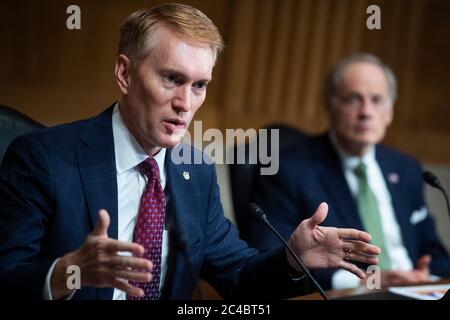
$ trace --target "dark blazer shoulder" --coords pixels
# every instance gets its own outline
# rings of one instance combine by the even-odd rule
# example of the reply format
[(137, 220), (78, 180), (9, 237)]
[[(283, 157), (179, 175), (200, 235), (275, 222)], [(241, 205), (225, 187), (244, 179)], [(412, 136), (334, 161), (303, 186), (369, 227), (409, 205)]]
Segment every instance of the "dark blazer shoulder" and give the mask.
[(412, 156), (402, 152), (384, 144), (378, 144), (376, 148), (376, 155), (378, 158), (382, 158), (382, 160), (385, 160), (395, 162), (400, 162), (404, 165), (405, 164), (413, 166), (420, 167), (421, 166), (418, 160)]
[(98, 115), (93, 117), (68, 123), (57, 125), (50, 127), (44, 128), (23, 134), (12, 141), (9, 148), (13, 148), (17, 145), (27, 145), (32, 149), (37, 143), (46, 149), (58, 150), (56, 149), (66, 149), (75, 145), (79, 139), (86, 135), (90, 127), (95, 128), (100, 123), (107, 127), (112, 128), (112, 111), (113, 107), (112, 106), (107, 109)]
[(422, 166), (420, 162), (415, 158), (402, 152), (385, 145), (379, 144), (376, 148), (376, 158), (382, 170), (385, 175), (391, 172), (398, 172), (402, 177), (407, 179), (409, 187), (413, 187), (417, 188), (421, 192), (423, 184), (422, 173)]

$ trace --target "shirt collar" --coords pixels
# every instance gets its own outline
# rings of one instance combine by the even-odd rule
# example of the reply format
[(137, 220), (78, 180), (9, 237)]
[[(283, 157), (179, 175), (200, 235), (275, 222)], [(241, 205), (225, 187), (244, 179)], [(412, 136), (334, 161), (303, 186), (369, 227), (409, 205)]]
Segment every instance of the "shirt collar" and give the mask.
[[(114, 107), (112, 119), (115, 152), (116, 168), (117, 174), (120, 174), (129, 170), (135, 167), (149, 157), (144, 150), (131, 133), (126, 126), (121, 115), (118, 101)], [(159, 167), (160, 177), (163, 177), (164, 164), (166, 151), (166, 148), (162, 148), (153, 158), (155, 159)]]
[(368, 167), (372, 166), (376, 162), (375, 155), (375, 147), (376, 146), (372, 145), (368, 148), (368, 152), (364, 156), (360, 157), (348, 154), (343, 149), (339, 144), (337, 139), (334, 133), (330, 131), (329, 135), (331, 143), (336, 151), (341, 161), (343, 168), (353, 171), (362, 161)]

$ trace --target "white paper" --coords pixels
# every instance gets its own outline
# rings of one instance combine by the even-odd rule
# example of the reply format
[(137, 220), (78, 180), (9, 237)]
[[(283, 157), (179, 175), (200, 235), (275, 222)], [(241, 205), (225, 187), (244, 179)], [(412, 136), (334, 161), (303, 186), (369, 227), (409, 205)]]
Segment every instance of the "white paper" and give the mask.
[(420, 300), (437, 300), (441, 299), (450, 288), (450, 284), (445, 284), (443, 285), (425, 285), (421, 286), (399, 287), (390, 287), (388, 290), (393, 293), (404, 296)]

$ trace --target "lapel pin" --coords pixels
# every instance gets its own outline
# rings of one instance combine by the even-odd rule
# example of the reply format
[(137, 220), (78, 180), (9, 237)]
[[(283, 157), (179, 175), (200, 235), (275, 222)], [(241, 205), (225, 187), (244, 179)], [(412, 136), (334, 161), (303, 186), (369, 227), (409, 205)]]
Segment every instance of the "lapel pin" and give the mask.
[(190, 178), (189, 172), (185, 171), (183, 172), (183, 176), (185, 180), (189, 180)]
[(400, 178), (398, 174), (396, 173), (390, 173), (388, 176), (388, 181), (393, 184), (395, 184), (399, 183)]

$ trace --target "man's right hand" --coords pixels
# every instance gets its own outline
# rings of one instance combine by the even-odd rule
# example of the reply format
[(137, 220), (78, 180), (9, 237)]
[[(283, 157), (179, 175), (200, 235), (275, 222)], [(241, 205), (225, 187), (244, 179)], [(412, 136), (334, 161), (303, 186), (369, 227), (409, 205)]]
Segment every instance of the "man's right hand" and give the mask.
[[(399, 271), (395, 270), (391, 271), (387, 271), (384, 278), (382, 274), (382, 286), (388, 287), (388, 286), (411, 285), (423, 283), (431, 281), (430, 274), (429, 265), (431, 261), (431, 255), (423, 255), (418, 261), (415, 269), (410, 271)], [(385, 281), (383, 282), (383, 277)]]
[[(431, 280), (429, 266), (431, 259), (431, 255), (423, 255), (418, 261), (415, 269), (406, 271), (400, 270), (387, 270), (381, 271), (381, 278), (380, 284), (382, 288), (394, 286), (417, 285), (432, 281)], [(362, 285), (366, 285), (366, 281), (362, 280)]]
[[(91, 286), (100, 288), (111, 287), (121, 290), (132, 296), (142, 296), (144, 293), (142, 289), (133, 286), (128, 283), (128, 280), (141, 281), (150, 281), (152, 277), (152, 263), (148, 259), (138, 258), (144, 254), (144, 248), (139, 244), (120, 241), (109, 238), (107, 232), (110, 222), (109, 213), (105, 210), (99, 210), (99, 220), (93, 232), (88, 235), (83, 245), (79, 249), (60, 258), (56, 264), (51, 277), (50, 286), (53, 299), (60, 299), (70, 294), (73, 291), (67, 287), (67, 279), (70, 275), (66, 271), (69, 266), (74, 265), (79, 266), (81, 273), (81, 286)], [(117, 252), (130, 252), (134, 256), (121, 256)]]

